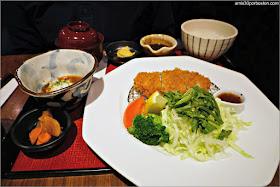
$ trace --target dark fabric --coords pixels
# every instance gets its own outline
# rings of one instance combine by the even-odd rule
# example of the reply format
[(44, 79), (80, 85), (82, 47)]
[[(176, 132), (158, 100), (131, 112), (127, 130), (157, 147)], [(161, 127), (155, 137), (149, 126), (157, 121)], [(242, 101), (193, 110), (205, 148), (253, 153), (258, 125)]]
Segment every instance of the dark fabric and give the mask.
[(150, 2), (146, 1), (124, 2), (109, 2), (105, 1), (83, 2), (55, 2), (50, 1), (46, 2), (2, 2), (2, 26), (4, 26), (2, 35), (5, 39), (2, 49), (2, 55), (35, 53), (42, 52), (55, 48), (54, 42), (60, 29), (67, 25), (69, 21), (79, 20), (87, 22), (92, 28), (104, 35), (104, 46), (113, 41), (124, 40), (130, 40), (138, 42), (144, 36), (148, 34), (157, 33), (167, 34), (173, 36), (175, 32), (175, 25), (173, 16), (172, 7), (170, 2)]
[(235, 1), (220, 2), (216, 1), (163, 1), (149, 2), (145, 1), (123, 2), (111, 2), (107, 1), (101, 2), (34, 2), (3, 2), (0, 3), (2, 7), (1, 18), (2, 22), (1, 55), (36, 53), (45, 51), (55, 48), (54, 41), (60, 29), (66, 25), (69, 21), (80, 20), (87, 22), (97, 31), (103, 34), (105, 38), (104, 48), (110, 42), (121, 40), (132, 40), (138, 42), (141, 37), (147, 34), (158, 33), (164, 33), (173, 36), (177, 39), (181, 39), (181, 24), (185, 21), (198, 18), (206, 18), (215, 19), (227, 22), (235, 26), (239, 32), (237, 37), (233, 45), (225, 55), (236, 65), (236, 70), (246, 75), (256, 86), (260, 88), (269, 99), (279, 108), (279, 5), (258, 5), (252, 6), (245, 5), (241, 6), (235, 5)]
[[(227, 22), (235, 26), (238, 30), (238, 35), (233, 45), (225, 55), (235, 64), (236, 68), (235, 70), (244, 74), (279, 108), (279, 29), (279, 5), (235, 5), (235, 2), (241, 2), (239, 1), (231, 1), (217, 2), (219, 1), (189, 2), (182, 1), (173, 3), (173, 8), (175, 23), (182, 23), (186, 20), (204, 18), (215, 19)], [(181, 34), (180, 24), (176, 24), (175, 35), (177, 36)]]

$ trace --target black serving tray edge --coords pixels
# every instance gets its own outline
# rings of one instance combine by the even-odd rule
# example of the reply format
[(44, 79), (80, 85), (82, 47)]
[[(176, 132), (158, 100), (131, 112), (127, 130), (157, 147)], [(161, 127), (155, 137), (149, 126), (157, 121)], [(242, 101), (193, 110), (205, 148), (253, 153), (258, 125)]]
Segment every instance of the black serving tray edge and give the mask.
[[(33, 178), (56, 177), (68, 176), (89, 175), (95, 175), (113, 173), (113, 169), (109, 166), (99, 157), (95, 154), (98, 158), (100, 160), (105, 164), (107, 168), (97, 168), (77, 169), (55, 170), (47, 170), (25, 171), (11, 171), (20, 151), (20, 150), (12, 141), (9, 132), (2, 137), (1, 138), (1, 178), (4, 179), (10, 179), (29, 178)], [(34, 98), (30, 96), (25, 103), (23, 108), (16, 119), (13, 124), (15, 124), (22, 115), (33, 107), (34, 107)], [(14, 78), (11, 76), (9, 76), (9, 79)], [(6, 83), (10, 80), (5, 80)]]

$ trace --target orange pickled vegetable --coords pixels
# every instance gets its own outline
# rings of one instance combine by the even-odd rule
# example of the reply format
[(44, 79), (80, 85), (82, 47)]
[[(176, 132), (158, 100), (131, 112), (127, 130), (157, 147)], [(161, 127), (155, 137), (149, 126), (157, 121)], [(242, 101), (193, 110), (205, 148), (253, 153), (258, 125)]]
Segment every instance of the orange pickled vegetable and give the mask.
[(31, 142), (32, 145), (35, 144), (35, 143), (38, 138), (38, 137), (40, 134), (42, 130), (42, 126), (38, 128), (34, 128), (29, 134), (29, 138)]
[(45, 143), (46, 143), (51, 139), (51, 135), (49, 133), (42, 131), (38, 137), (38, 138), (37, 142), (40, 142), (40, 144)]
[[(40, 118), (42, 119), (46, 116), (50, 117), (54, 118), (53, 117), (49, 109), (47, 110), (42, 112), (42, 115), (40, 116), (39, 121), (36, 127), (40, 127), (42, 125), (40, 121)], [(43, 127), (43, 130), (46, 131), (46, 128)]]
[(39, 145), (44, 144), (38, 140), (37, 139), (36, 145)]
[(123, 121), (124, 125), (127, 128), (132, 126), (134, 116), (137, 115), (142, 114), (144, 111), (145, 105), (145, 101), (144, 97), (139, 97), (128, 105), (124, 113)]
[(47, 132), (48, 133), (53, 136), (57, 137), (62, 133), (60, 125), (58, 121), (51, 117), (47, 116), (42, 116), (39, 118), (40, 122), (40, 123), (43, 127), (43, 131)]
[(62, 128), (57, 120), (53, 118), (53, 117), (50, 111), (48, 109), (47, 111), (43, 111), (42, 116), (41, 115), (38, 119), (39, 121), (35, 128), (29, 133), (29, 137), (32, 144), (33, 145), (36, 141), (36, 145), (39, 145), (47, 142), (52, 138), (50, 137), (54, 136), (58, 137), (62, 132), (61, 130)]
[(52, 114), (51, 114), (50, 110), (47, 110), (42, 112), (42, 116), (48, 116), (53, 118)]

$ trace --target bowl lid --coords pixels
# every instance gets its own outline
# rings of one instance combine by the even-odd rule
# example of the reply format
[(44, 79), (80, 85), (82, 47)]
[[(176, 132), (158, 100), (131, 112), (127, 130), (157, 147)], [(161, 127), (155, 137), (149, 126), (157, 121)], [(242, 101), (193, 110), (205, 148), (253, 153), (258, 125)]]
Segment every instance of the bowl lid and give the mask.
[(90, 27), (88, 23), (81, 21), (71, 21), (64, 27), (60, 30), (58, 36), (55, 41), (56, 46), (60, 48), (81, 49), (87, 49), (99, 44), (103, 42), (104, 38), (105, 37), (101, 37), (100, 38), (101, 34), (97, 32), (92, 28)]

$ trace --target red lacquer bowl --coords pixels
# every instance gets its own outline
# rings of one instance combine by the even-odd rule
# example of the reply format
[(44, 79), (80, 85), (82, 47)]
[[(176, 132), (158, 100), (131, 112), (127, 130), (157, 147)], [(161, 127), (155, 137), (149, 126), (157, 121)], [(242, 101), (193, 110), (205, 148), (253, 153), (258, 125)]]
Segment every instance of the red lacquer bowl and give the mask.
[(55, 43), (58, 48), (67, 49), (78, 49), (83, 50), (90, 53), (97, 58), (98, 62), (102, 59), (103, 53), (103, 47), (102, 45), (104, 40), (104, 36), (100, 33), (95, 31), (94, 29), (90, 27), (88, 23), (81, 21), (72, 21), (67, 24), (67, 26), (63, 27), (60, 31), (57, 38), (56, 37)]

